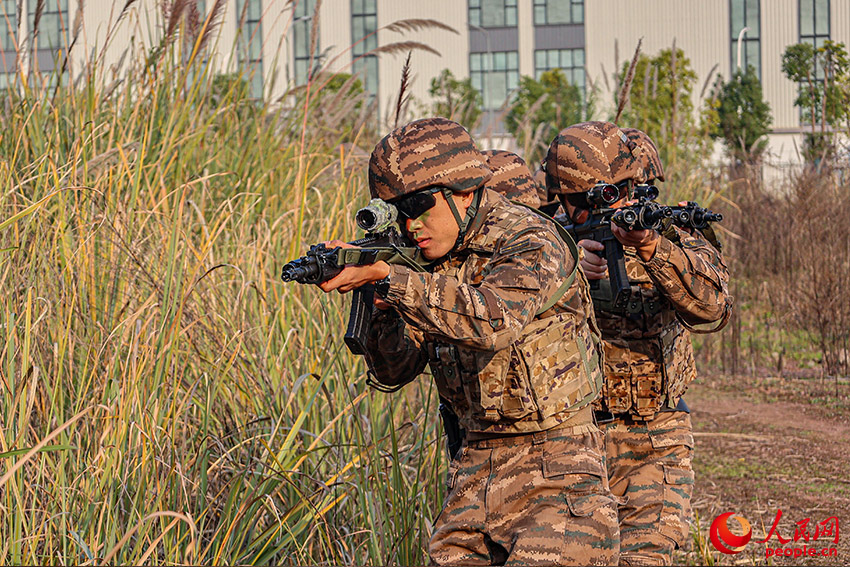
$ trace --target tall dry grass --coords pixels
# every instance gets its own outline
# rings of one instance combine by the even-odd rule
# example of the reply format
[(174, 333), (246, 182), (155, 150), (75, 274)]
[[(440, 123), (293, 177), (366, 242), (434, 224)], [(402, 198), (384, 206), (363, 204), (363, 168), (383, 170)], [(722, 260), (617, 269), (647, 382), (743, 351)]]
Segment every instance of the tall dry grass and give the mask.
[(757, 168), (737, 168), (733, 173), (728, 195), (729, 202), (727, 226), (734, 237), (728, 240), (728, 257), (731, 270), (735, 277), (733, 288), (738, 308), (728, 331), (728, 352), (721, 363), (733, 372), (770, 373), (780, 374), (803, 370), (837, 379), (850, 375), (850, 224), (850, 195), (846, 168), (834, 163), (803, 167), (768, 185), (764, 184)]
[(355, 146), (372, 147), (366, 120), (332, 121), (327, 118), (369, 102), (320, 96), (319, 84), (291, 96), (286, 111), (246, 99), (245, 79), (214, 76), (196, 50), (203, 33), (190, 42), (172, 41), (134, 60), (121, 84), (102, 84), (95, 60), (75, 86), (25, 77), (0, 95), (0, 188), (0, 416), (0, 563), (381, 564), (423, 564), (430, 520), (440, 506), (442, 453), (432, 392), (426, 380), (393, 398), (367, 389), (363, 361), (348, 354), (341, 339), (347, 312), (345, 299), (279, 281), (279, 267), (315, 240), (354, 236), (353, 212), (366, 201), (364, 166)]

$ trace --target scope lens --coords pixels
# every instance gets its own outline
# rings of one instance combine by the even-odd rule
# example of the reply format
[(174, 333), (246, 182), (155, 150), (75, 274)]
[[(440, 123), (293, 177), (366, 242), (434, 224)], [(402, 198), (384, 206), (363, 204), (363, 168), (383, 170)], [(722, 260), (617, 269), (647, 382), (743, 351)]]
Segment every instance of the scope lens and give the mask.
[(611, 204), (619, 200), (619, 190), (616, 186), (612, 185), (606, 185), (602, 187), (601, 196), (602, 200), (607, 204)]
[(358, 225), (361, 229), (368, 230), (376, 226), (377, 218), (375, 214), (370, 210), (364, 208), (359, 211), (356, 215), (356, 221)]
[(657, 187), (653, 185), (640, 185), (634, 188), (634, 197), (639, 198), (644, 197), (650, 200), (654, 200), (659, 196), (659, 191)]
[(626, 188), (611, 184), (599, 182), (587, 192), (587, 200), (591, 203), (598, 206), (605, 205), (611, 205), (624, 197)]

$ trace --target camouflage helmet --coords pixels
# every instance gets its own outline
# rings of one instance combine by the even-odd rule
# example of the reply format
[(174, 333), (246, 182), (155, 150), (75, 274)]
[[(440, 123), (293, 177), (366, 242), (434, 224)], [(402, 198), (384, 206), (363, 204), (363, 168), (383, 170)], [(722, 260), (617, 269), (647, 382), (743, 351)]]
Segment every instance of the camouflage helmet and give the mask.
[(539, 189), (539, 197), (541, 204), (541, 208), (561, 203), (557, 195), (550, 193), (547, 187), (547, 175), (545, 169), (545, 161), (538, 166), (538, 167), (533, 176), (534, 179), (538, 185)]
[(468, 193), (482, 186), (491, 178), (492, 174), (486, 163), (486, 159), (476, 147), (468, 131), (459, 124), (444, 118), (430, 118), (413, 121), (392, 131), (377, 144), (371, 155), (369, 166), (369, 184), (372, 197), (390, 201), (409, 193), (434, 186), (444, 186), (457, 193)]
[(545, 161), (547, 187), (550, 193), (561, 194), (586, 192), (599, 182), (615, 184), (628, 179), (640, 179), (643, 173), (638, 146), (625, 135), (615, 124), (607, 122), (586, 122), (570, 126), (562, 130), (551, 143)]
[(532, 176), (528, 167), (522, 158), (514, 153), (503, 150), (486, 150), (481, 153), (486, 157), (488, 166), (494, 174), (485, 186), (502, 194), (508, 199), (520, 202), (538, 209), (540, 205), (539, 186)]
[(641, 162), (643, 169), (643, 174), (640, 178), (636, 178), (636, 181), (643, 183), (656, 179), (663, 181), (665, 180), (663, 168), (657, 147), (650, 137), (643, 131), (633, 128), (622, 128), (622, 130), (630, 140), (636, 143), (641, 152)]

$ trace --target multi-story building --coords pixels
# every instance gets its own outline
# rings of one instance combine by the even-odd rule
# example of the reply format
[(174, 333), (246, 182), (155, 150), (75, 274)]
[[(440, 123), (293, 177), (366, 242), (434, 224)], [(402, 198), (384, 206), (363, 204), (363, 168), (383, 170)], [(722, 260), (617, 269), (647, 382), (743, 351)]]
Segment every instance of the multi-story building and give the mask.
[[(277, 99), (291, 86), (305, 83), (313, 68), (360, 73), (366, 89), (376, 97), (380, 115), (385, 117), (396, 98), (404, 55), (374, 54), (373, 50), (396, 42), (417, 40), (440, 53), (415, 50), (410, 61), (415, 79), (410, 93), (421, 103), (428, 103), (430, 80), (446, 68), (458, 77), (468, 77), (482, 93), (490, 124), (518, 84), (520, 76), (538, 76), (545, 70), (560, 67), (577, 86), (596, 85), (604, 101), (614, 97), (605, 87), (618, 67), (630, 58), (639, 39), (643, 39), (643, 53), (653, 54), (674, 44), (685, 52), (698, 76), (695, 97), (716, 73), (728, 78), (739, 64), (755, 67), (775, 119), (770, 149), (780, 162), (794, 163), (802, 129), (800, 112), (793, 104), (798, 87), (781, 73), (781, 58), (786, 46), (805, 41), (821, 45), (826, 38), (850, 44), (850, 0), (322, 0), (227, 0), (209, 59), (220, 70), (249, 69), (252, 93)], [(59, 64), (71, 74), (94, 49), (105, 49), (105, 63), (117, 63), (129, 44), (150, 47), (162, 33), (162, 6), (181, 2), (154, 0), (89, 0), (83, 3), (64, 0), (45, 0), (42, 12), (36, 15), (38, 0), (0, 0), (0, 87), (7, 85), (18, 69), (49, 71)], [(427, 27), (394, 31), (391, 24), (400, 20), (438, 20), (456, 31)], [(218, 3), (214, 0), (191, 0), (202, 20)], [(80, 35), (67, 64), (62, 60), (73, 35)], [(31, 35), (37, 15), (39, 34)]]

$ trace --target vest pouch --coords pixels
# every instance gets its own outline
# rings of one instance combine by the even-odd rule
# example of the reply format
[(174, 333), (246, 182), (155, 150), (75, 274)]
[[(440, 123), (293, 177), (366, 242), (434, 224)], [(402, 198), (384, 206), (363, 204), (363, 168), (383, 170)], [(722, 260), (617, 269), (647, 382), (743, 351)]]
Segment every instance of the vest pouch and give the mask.
[(495, 352), (488, 356), (478, 353), (477, 362), (484, 365), (478, 372), (479, 399), (475, 400), (475, 393), (470, 392), (471, 400), (479, 402), (482, 413), (478, 415), (482, 420), (491, 422), (516, 421), (535, 413), (538, 409), (534, 393), (529, 380), (528, 370), (521, 351), (515, 343), (509, 347)]
[(674, 407), (679, 398), (684, 394), (690, 383), (696, 378), (696, 371), (693, 348), (689, 332), (676, 323), (672, 325), (662, 333), (659, 339), (662, 352), (664, 369), (666, 377), (666, 394), (669, 407)]
[(577, 326), (573, 314), (564, 312), (533, 322), (527, 328), (528, 332), (520, 343), (519, 348), (526, 363), (532, 391), (536, 397), (540, 420), (571, 409), (576, 409), (589, 403), (600, 392), (602, 383), (602, 371), (600, 365), (600, 341), (584, 320)]
[(665, 373), (661, 349), (656, 338), (629, 341), (631, 359), (630, 364), (632, 375), (631, 391), (632, 401), (631, 414), (649, 419), (662, 409), (663, 402), (666, 398), (664, 378)]
[(602, 400), (604, 409), (615, 414), (628, 412), (632, 405), (631, 382), (630, 352), (628, 347), (615, 341), (605, 341), (604, 346), (604, 357), (605, 377)]
[(510, 347), (510, 362), (508, 370), (505, 375), (504, 384), (501, 401), (500, 414), (507, 419), (518, 420), (526, 417), (538, 411), (537, 403), (529, 379), (526, 363), (521, 352), (513, 343)]

